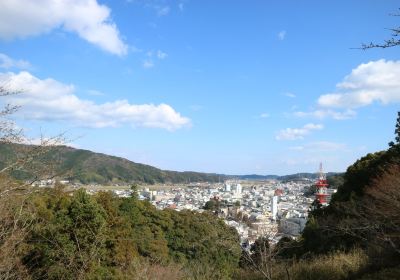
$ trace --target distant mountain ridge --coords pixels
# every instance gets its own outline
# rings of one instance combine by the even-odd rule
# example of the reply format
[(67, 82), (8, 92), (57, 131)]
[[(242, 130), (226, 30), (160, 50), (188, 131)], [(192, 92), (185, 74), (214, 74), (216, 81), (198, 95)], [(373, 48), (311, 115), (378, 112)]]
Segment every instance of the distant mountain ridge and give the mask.
[[(88, 150), (78, 149), (67, 146), (54, 146), (42, 157), (44, 162), (50, 159), (54, 163), (54, 167), (59, 174), (68, 174), (68, 176), (61, 178), (84, 184), (94, 183), (101, 184), (111, 184), (144, 183), (148, 184), (163, 183), (182, 183), (205, 182), (221, 182), (227, 179), (254, 180), (293, 180), (303, 178), (315, 179), (317, 175), (314, 173), (299, 173), (291, 175), (280, 176), (276, 175), (259, 175), (255, 174), (247, 175), (228, 175), (212, 173), (205, 173), (188, 171), (182, 172), (163, 170), (149, 165), (133, 162), (123, 158), (94, 152)], [(36, 147), (33, 145), (9, 144), (0, 143), (0, 169), (12, 162), (16, 160), (18, 154), (30, 151)], [(32, 174), (28, 171), (20, 170), (14, 173), (14, 177), (23, 180), (31, 177)], [(327, 173), (333, 175), (337, 173)]]
[[(93, 183), (102, 184), (131, 183), (145, 183), (149, 184), (162, 183), (179, 183), (202, 182), (217, 182), (227, 178), (223, 175), (209, 173), (191, 172), (181, 172), (162, 170), (152, 166), (133, 162), (123, 158), (107, 155), (86, 150), (73, 148), (68, 146), (54, 146), (41, 159), (45, 162), (50, 159), (54, 166), (58, 174), (68, 174), (68, 176), (61, 178), (85, 184)], [(0, 143), (0, 169), (12, 162), (16, 161), (17, 155), (34, 149), (34, 145), (8, 144)], [(28, 171), (20, 171), (14, 174), (17, 179), (23, 180), (29, 178), (32, 174)]]

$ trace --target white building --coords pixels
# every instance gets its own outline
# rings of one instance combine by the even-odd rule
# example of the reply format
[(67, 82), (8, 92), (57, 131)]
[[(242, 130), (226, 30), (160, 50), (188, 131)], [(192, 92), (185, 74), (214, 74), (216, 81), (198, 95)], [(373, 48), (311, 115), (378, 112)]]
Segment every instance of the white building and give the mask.
[(271, 202), (271, 215), (273, 220), (276, 220), (277, 216), (278, 208), (278, 198), (277, 196), (273, 196)]
[(241, 184), (238, 183), (236, 186), (236, 193), (239, 197), (242, 193), (242, 188)]

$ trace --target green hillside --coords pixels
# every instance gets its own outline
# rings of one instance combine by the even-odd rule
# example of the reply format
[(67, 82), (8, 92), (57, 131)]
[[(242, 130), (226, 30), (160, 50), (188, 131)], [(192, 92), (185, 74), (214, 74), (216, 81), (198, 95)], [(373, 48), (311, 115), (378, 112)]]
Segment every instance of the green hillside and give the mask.
[[(316, 179), (318, 173), (300, 173), (282, 176), (272, 175), (226, 175), (211, 173), (190, 172), (190, 171), (182, 172), (163, 170), (147, 165), (133, 162), (123, 158), (93, 152), (88, 150), (78, 149), (67, 146), (56, 146), (47, 149), (43, 155), (35, 157), (35, 164), (29, 164), (29, 169), (15, 170), (12, 173), (15, 178), (22, 180), (31, 179), (33, 174), (37, 174), (37, 166), (49, 166), (49, 170), (53, 170), (58, 174), (57, 178), (62, 179), (67, 179), (85, 184), (92, 183), (104, 184), (121, 183), (144, 183), (148, 184), (165, 183), (215, 182), (223, 181), (225, 179), (256, 180), (276, 179), (279, 180), (295, 180), (301, 178)], [(0, 143), (0, 169), (18, 158), (24, 157), (40, 147), (32, 145), (10, 144)], [(326, 176), (331, 177), (338, 174), (329, 172)]]
[[(150, 184), (159, 183), (170, 183), (209, 182), (217, 182), (225, 178), (223, 175), (194, 172), (180, 172), (163, 170), (147, 165), (133, 162), (122, 158), (65, 146), (57, 146), (51, 148), (38, 158), (36, 164), (44, 164), (53, 165), (60, 178), (67, 179), (85, 184), (90, 183), (106, 184), (113, 183), (146, 183)], [(5, 166), (9, 163), (14, 161), (21, 156), (33, 151), (37, 147), (32, 145), (20, 145), (0, 144), (0, 168)], [(31, 178), (33, 171), (29, 170), (17, 170), (12, 173), (18, 179), (22, 179)]]

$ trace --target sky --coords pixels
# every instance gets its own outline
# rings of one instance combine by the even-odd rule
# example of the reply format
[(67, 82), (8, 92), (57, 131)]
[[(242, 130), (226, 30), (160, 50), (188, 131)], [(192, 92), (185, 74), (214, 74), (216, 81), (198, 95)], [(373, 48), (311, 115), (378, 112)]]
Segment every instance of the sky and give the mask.
[(394, 0), (339, 0), (335, 1), (257, 0), (58, 0), (2, 0), (0, 4), (0, 84), (21, 93), (0, 100), (22, 106), (13, 117), (33, 143), (41, 135), (50, 136), (66, 132), (71, 146), (122, 157), (168, 170), (210, 172), (229, 174), (289, 174), (299, 172), (316, 172), (321, 161), (327, 171), (342, 171), (363, 155), (385, 149), (394, 137), (394, 128), (400, 101), (400, 47), (364, 50), (359, 49), (362, 43), (381, 43), (392, 35), (388, 29), (400, 26), (399, 17), (390, 15), (399, 11), (399, 2)]

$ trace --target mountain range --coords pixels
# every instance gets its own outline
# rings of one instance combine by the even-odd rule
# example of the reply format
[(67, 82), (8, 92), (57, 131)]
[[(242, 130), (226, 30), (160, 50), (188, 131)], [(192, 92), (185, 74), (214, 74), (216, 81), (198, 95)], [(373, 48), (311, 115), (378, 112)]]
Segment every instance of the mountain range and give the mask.
[[(84, 184), (94, 183), (101, 184), (109, 184), (144, 183), (148, 184), (163, 183), (180, 183), (203, 182), (219, 182), (228, 179), (253, 180), (267, 180), (271, 179), (282, 180), (292, 180), (304, 178), (315, 179), (317, 175), (314, 173), (299, 173), (291, 175), (280, 176), (276, 175), (228, 175), (212, 173), (205, 173), (189, 171), (182, 172), (163, 170), (149, 165), (133, 162), (123, 158), (94, 152), (88, 150), (78, 149), (67, 146), (54, 146), (49, 148), (36, 159), (36, 164), (47, 165), (52, 166), (60, 178)], [(16, 161), (22, 154), (33, 153), (38, 146), (33, 145), (13, 144), (0, 143), (0, 169)], [(13, 171), (14, 178), (23, 180), (30, 178), (34, 172), (27, 168)], [(331, 173), (327, 175), (333, 175), (336, 173)]]

